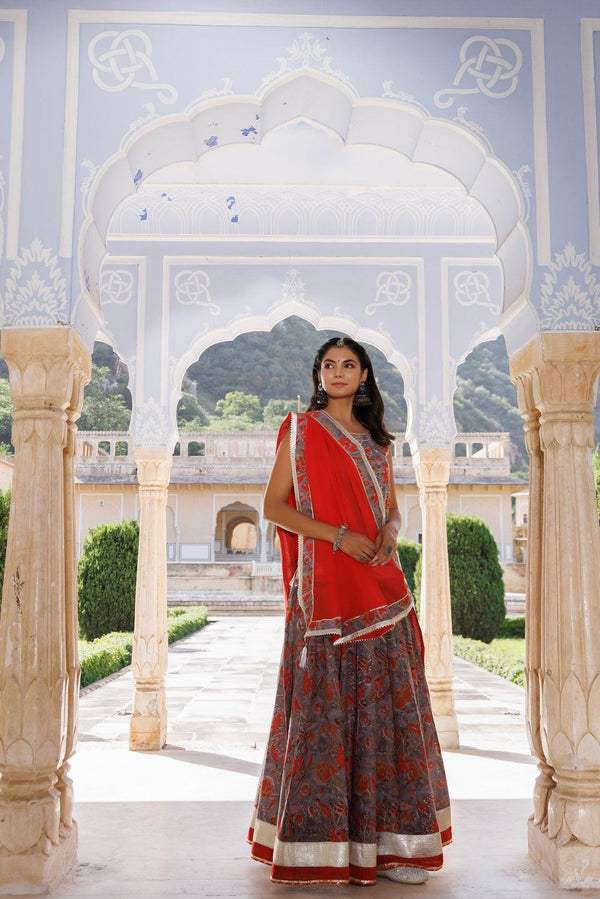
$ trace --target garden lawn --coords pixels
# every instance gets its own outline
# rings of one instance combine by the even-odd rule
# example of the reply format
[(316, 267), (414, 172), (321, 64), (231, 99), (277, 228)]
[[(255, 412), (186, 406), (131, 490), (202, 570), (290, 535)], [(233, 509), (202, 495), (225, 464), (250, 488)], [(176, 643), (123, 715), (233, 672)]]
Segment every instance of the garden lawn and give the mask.
[[(501, 636), (497, 637), (488, 644), (479, 641), (457, 636), (453, 637), (454, 652), (457, 656), (471, 662), (520, 686), (524, 686), (524, 662), (525, 656), (524, 619), (507, 619), (500, 632)], [(503, 636), (507, 632), (512, 632), (516, 636)]]
[[(133, 640), (133, 633), (109, 633), (90, 642), (83, 640), (78, 641), (81, 670), (81, 687), (87, 686), (120, 670), (131, 663)], [(168, 642), (171, 643), (200, 629), (208, 623), (208, 609), (202, 605), (197, 607), (175, 608), (167, 610), (167, 619)]]

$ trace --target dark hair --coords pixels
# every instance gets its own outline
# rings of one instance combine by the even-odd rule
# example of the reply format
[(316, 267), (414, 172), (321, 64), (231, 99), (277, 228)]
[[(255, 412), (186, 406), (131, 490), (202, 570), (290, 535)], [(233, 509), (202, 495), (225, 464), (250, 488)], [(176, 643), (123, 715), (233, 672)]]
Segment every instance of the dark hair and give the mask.
[(312, 369), (313, 395), (306, 411), (314, 411), (324, 406), (317, 402), (317, 391), (320, 381), (320, 372), (322, 360), (329, 349), (335, 346), (344, 346), (351, 350), (358, 359), (361, 367), (361, 371), (368, 370), (365, 386), (371, 400), (369, 405), (354, 406), (353, 411), (358, 421), (368, 429), (374, 441), (382, 447), (388, 447), (395, 438), (387, 429), (384, 422), (384, 403), (376, 382), (370, 357), (362, 345), (348, 337), (332, 337), (317, 350)]

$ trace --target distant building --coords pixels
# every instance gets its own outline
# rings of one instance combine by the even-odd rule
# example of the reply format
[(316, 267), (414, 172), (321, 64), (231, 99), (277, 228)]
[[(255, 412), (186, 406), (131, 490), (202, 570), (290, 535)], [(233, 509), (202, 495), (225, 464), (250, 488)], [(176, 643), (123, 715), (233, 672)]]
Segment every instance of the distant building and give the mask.
[[(275, 452), (276, 432), (272, 431), (182, 433), (173, 460), (167, 505), (167, 555), (169, 563), (272, 562), (279, 558), (275, 528), (262, 517), (263, 497)], [(517, 484), (524, 483), (510, 474), (509, 433), (471, 433), (456, 435), (448, 489), (448, 512), (477, 515), (486, 522), (496, 541), (501, 562), (513, 560), (511, 498)], [(131, 436), (118, 432), (82, 432), (77, 437), (76, 474), (76, 531), (79, 550), (90, 528), (96, 525), (136, 518), (138, 514), (138, 488)], [(394, 446), (394, 469), (398, 500), (402, 516), (401, 536), (415, 542), (421, 542), (421, 508), (414, 470), (408, 445), (398, 440)]]

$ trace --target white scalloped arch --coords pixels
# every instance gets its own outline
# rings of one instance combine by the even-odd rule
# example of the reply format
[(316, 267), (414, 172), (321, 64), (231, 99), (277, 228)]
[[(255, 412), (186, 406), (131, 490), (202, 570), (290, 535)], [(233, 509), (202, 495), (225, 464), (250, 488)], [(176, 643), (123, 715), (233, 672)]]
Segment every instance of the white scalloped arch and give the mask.
[[(238, 317), (226, 327), (208, 330), (202, 334), (194, 336), (187, 351), (179, 359), (172, 373), (172, 385), (180, 385), (189, 366), (198, 359), (205, 350), (216, 344), (230, 341), (243, 334), (259, 331), (269, 332), (276, 324), (292, 316), (296, 316), (310, 323), (318, 330), (336, 330), (353, 338), (362, 343), (374, 346), (382, 352), (391, 364), (395, 365), (402, 375), (404, 383), (404, 398), (407, 404), (407, 434), (412, 432), (413, 417), (416, 411), (416, 397), (413, 370), (406, 356), (399, 352), (390, 338), (380, 331), (360, 326), (352, 319), (337, 313), (323, 314), (314, 306), (308, 303), (291, 300), (279, 303), (263, 315), (248, 314)], [(180, 396), (180, 389), (171, 390), (169, 412), (171, 423), (177, 422), (177, 406)], [(174, 447), (176, 435), (170, 435)]]
[[(181, 162), (195, 162), (214, 147), (237, 143), (257, 143), (269, 132), (299, 119), (334, 132), (345, 145), (366, 144), (395, 150), (413, 162), (433, 165), (456, 177), (489, 214), (496, 234), (496, 254), (504, 269), (503, 312), (519, 308), (527, 301), (532, 269), (531, 243), (525, 222), (522, 194), (512, 174), (500, 160), (490, 154), (483, 142), (463, 125), (429, 116), (419, 108), (397, 100), (384, 98), (358, 99), (339, 82), (320, 72), (300, 70), (271, 84), (260, 97), (234, 96), (203, 101), (181, 114), (160, 118), (137, 133), (103, 166), (95, 180), (90, 197), (90, 213), (81, 230), (78, 254), (84, 298), (100, 318), (99, 271), (106, 252), (107, 233), (112, 215), (121, 202), (134, 193), (147, 177), (167, 166)], [(76, 325), (80, 309), (78, 303), (73, 314)]]

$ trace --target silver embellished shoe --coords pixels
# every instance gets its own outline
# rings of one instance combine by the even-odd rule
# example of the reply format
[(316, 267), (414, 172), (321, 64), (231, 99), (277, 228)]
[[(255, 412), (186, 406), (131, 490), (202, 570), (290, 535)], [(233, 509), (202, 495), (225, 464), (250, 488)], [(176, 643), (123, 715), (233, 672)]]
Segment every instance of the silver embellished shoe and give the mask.
[(418, 867), (412, 866), (395, 866), (389, 868), (377, 870), (378, 875), (385, 877), (395, 882), (411, 884), (418, 884), (425, 883), (428, 879), (429, 875), (428, 871)]

